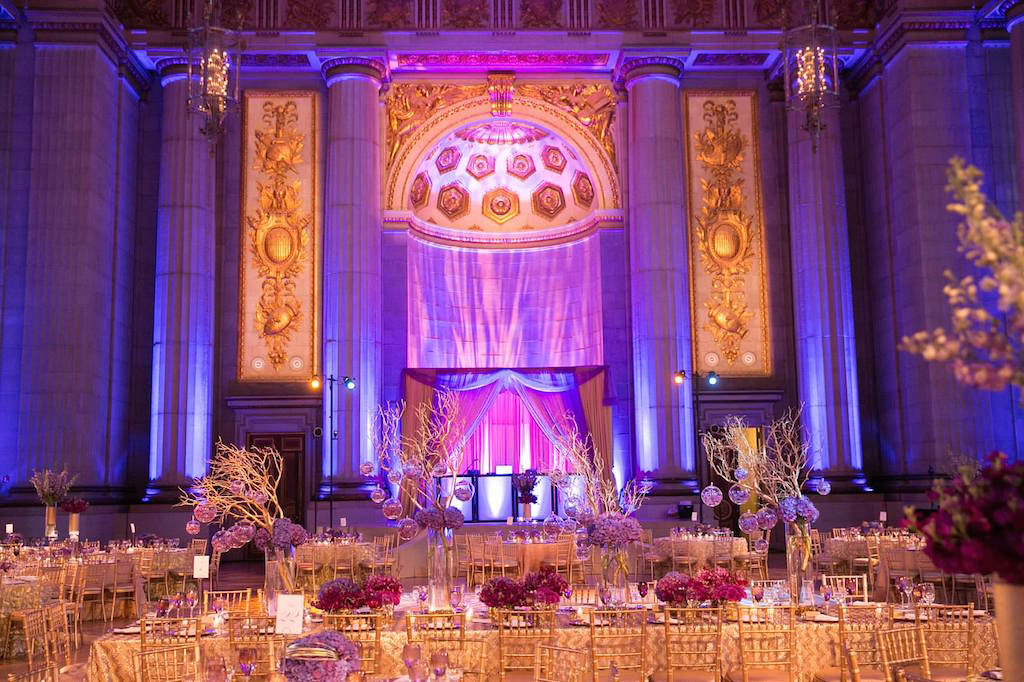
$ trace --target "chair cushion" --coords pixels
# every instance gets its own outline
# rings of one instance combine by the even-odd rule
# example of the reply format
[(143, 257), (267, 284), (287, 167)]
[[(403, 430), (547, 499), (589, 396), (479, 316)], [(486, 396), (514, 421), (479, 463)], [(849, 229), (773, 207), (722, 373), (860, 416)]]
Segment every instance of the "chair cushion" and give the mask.
[[(813, 682), (839, 682), (842, 680), (850, 681), (851, 677), (848, 673), (844, 677), (841, 672), (840, 668), (836, 666), (831, 666), (817, 671), (813, 677)], [(860, 679), (864, 682), (885, 682), (886, 678), (885, 674), (879, 669), (867, 667), (869, 668), (859, 668), (859, 673)]]

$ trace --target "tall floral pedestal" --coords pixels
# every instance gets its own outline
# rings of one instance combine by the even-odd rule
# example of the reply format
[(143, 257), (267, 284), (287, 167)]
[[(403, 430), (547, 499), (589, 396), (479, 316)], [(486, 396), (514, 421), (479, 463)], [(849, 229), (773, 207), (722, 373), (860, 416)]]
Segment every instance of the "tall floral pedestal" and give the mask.
[(68, 530), (69, 538), (72, 540), (78, 540), (80, 532), (80, 513), (70, 513), (69, 516)]
[(997, 579), (993, 586), (997, 632), (1000, 645), (999, 659), (1003, 674), (1003, 679), (1007, 682), (1024, 682), (1024, 646), (1019, 645), (1024, 642), (1024, 585), (1010, 584)]
[(619, 605), (630, 602), (630, 592), (628, 582), (628, 564), (625, 550), (603, 550), (601, 556), (601, 589), (606, 590), (609, 597), (609, 604)]
[(277, 595), (294, 593), (296, 570), (293, 550), (285, 551), (278, 550), (273, 554), (268, 556), (265, 565), (265, 578), (264, 595), (266, 611), (269, 616), (276, 616)]
[(803, 523), (787, 523), (785, 527), (786, 539), (786, 553), (788, 585), (792, 604), (797, 605), (801, 602), (801, 594), (811, 558), (810, 553), (810, 531)]
[(520, 503), (521, 518), (525, 521), (531, 521), (531, 503)]
[(455, 561), (452, 529), (446, 528), (442, 530), (435, 530), (429, 529), (427, 535), (427, 562), (430, 610), (440, 610), (449, 608), (454, 577)]
[(56, 527), (57, 523), (57, 506), (47, 506), (45, 509), (45, 532), (44, 534), (46, 538), (57, 538), (57, 531)]

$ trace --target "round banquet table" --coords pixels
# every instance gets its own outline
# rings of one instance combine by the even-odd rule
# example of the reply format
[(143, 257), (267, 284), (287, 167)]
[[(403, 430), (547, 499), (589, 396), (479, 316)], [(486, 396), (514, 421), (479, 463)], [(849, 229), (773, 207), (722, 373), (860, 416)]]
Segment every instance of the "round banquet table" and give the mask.
[[(713, 562), (716, 538), (712, 537), (661, 537), (654, 540), (654, 550), (661, 561), (671, 560), (674, 548), (678, 554), (696, 559), (697, 566), (707, 566)], [(745, 539), (741, 537), (733, 537), (731, 547), (732, 555), (736, 556), (747, 552), (747, 544)]]
[[(96, 640), (91, 647), (87, 667), (87, 679), (98, 682), (109, 680), (131, 682), (134, 678), (134, 653), (139, 650), (140, 640), (139, 635), (108, 634)], [(838, 624), (833, 622), (818, 623), (801, 620), (796, 625), (796, 660), (800, 680), (808, 681), (815, 671), (831, 664), (832, 654), (838, 643)], [(480, 651), (480, 664), (488, 677), (497, 677), (499, 673), (498, 633), (487, 617), (486, 608), (469, 594), (465, 605), (474, 611), (465, 636), (471, 647), (467, 653), (475, 657), (474, 649)], [(415, 605), (415, 596), (406, 593), (396, 611), (395, 623), (382, 632), (382, 664), (377, 676), (396, 677), (406, 673), (401, 659), (406, 639), (404, 612)], [(997, 658), (994, 621), (987, 616), (975, 620), (974, 662), (979, 671), (995, 667)], [(559, 613), (555, 634), (555, 645), (587, 651), (590, 639), (590, 627), (570, 625), (567, 614)], [(665, 625), (649, 622), (647, 626), (647, 667), (655, 672), (666, 669)], [(738, 626), (733, 621), (723, 623), (722, 656), (724, 672), (739, 668)], [(226, 636), (204, 636), (200, 640), (201, 653), (207, 657), (221, 657), (230, 662), (230, 646)]]
[[(8, 633), (10, 626), (10, 614), (15, 611), (38, 606), (40, 596), (37, 587), (37, 578), (33, 575), (20, 577), (4, 578), (0, 586), (0, 633)], [(9, 644), (9, 651), (0, 651), (0, 658), (24, 655), (24, 637), (11, 637)]]
[(838, 560), (851, 567), (855, 558), (868, 557), (867, 541), (866, 538), (834, 537), (825, 539), (823, 549), (825, 554)]
[(503, 551), (506, 557), (517, 561), (522, 574), (539, 570), (542, 564), (554, 564), (559, 543), (555, 542), (531, 542), (527, 543), (509, 542), (503, 542)]

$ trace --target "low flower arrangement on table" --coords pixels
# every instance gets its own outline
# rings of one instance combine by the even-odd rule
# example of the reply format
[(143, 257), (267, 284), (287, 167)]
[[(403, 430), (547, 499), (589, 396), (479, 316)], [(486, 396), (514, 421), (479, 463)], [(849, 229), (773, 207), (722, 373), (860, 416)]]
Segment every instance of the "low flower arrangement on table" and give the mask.
[(667, 605), (679, 607), (707, 604), (716, 605), (740, 601), (746, 596), (747, 581), (727, 569), (719, 567), (711, 569), (703, 569), (691, 577), (674, 571), (667, 574), (658, 581), (655, 590), (656, 598)]
[(324, 630), (296, 640), (288, 646), (284, 660), (280, 670), (289, 682), (345, 682), (351, 673), (359, 671), (361, 662), (358, 647), (339, 632), (331, 630)]
[(401, 583), (396, 577), (385, 575), (373, 575), (368, 577), (361, 583), (356, 583), (350, 580), (341, 578), (325, 582), (321, 585), (316, 598), (310, 606), (325, 613), (341, 613), (357, 611), (362, 609), (383, 610), (390, 613), (400, 602), (402, 591)]
[(543, 567), (538, 571), (527, 574), (522, 580), (502, 576), (493, 578), (484, 583), (480, 592), (480, 601), (490, 608), (492, 620), (496, 618), (496, 609), (539, 608), (554, 608), (566, 593), (569, 587), (568, 582), (551, 567)]

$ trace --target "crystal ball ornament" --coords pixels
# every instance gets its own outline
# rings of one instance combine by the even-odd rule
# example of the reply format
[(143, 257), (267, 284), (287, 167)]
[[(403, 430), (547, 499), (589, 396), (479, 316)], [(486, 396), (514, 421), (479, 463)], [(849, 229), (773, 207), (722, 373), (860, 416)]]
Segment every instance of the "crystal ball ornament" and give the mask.
[(750, 491), (745, 487), (738, 484), (731, 486), (728, 492), (729, 499), (735, 504), (740, 505), (744, 504), (750, 498)]
[(217, 516), (217, 508), (210, 504), (205, 502), (196, 506), (194, 510), (194, 518), (202, 523), (211, 523)]
[(388, 470), (387, 477), (388, 481), (394, 484), (398, 484), (401, 483), (403, 477), (402, 468), (394, 466)]
[(232, 494), (238, 496), (242, 496), (245, 490), (245, 486), (242, 481), (237, 479), (232, 481), (229, 485), (229, 489)]
[(763, 538), (759, 538), (754, 542), (753, 547), (755, 552), (763, 554), (767, 552), (769, 548), (769, 544), (767, 540)]
[(769, 507), (764, 507), (756, 513), (758, 527), (762, 530), (770, 530), (778, 523), (778, 516), (775, 510)]
[(831, 485), (826, 479), (822, 478), (817, 483), (816, 489), (819, 495), (825, 496), (829, 494), (831, 490)]
[(382, 512), (385, 517), (390, 520), (396, 520), (402, 516), (403, 511), (401, 502), (393, 498), (384, 503), (382, 507)]
[(556, 514), (551, 514), (543, 521), (542, 528), (544, 534), (550, 537), (554, 537), (558, 535), (561, 530), (562, 524), (561, 520)]
[(586, 544), (581, 543), (577, 545), (576, 552), (577, 559), (581, 561), (586, 561), (590, 559), (591, 553), (591, 547)]
[(455, 485), (453, 493), (456, 499), (462, 502), (467, 502), (472, 498), (475, 491), (473, 484), (467, 480), (460, 480)]
[(376, 487), (370, 494), (371, 500), (376, 504), (381, 504), (386, 500), (388, 495), (386, 491), (380, 487)]
[(748, 476), (748, 472), (744, 467), (739, 467), (734, 471), (734, 475), (737, 481), (744, 481)]
[(746, 512), (740, 515), (738, 522), (739, 529), (746, 534), (750, 534), (758, 530), (758, 522), (757, 517), (754, 513)]
[(423, 468), (418, 462), (408, 462), (404, 464), (402, 472), (404, 477), (413, 480), (417, 480), (421, 478), (423, 474)]
[(565, 473), (558, 469), (553, 469), (549, 474), (549, 479), (552, 485), (557, 486), (564, 481), (565, 477)]
[(701, 493), (701, 498), (704, 504), (709, 507), (715, 507), (720, 504), (723, 498), (723, 493), (718, 487), (713, 484), (703, 489)]
[(403, 518), (398, 521), (397, 528), (399, 537), (405, 540), (410, 540), (417, 534), (419, 527), (417, 523), (411, 518)]
[(372, 476), (374, 470), (373, 462), (365, 461), (360, 464), (360, 473), (364, 476)]
[(432, 476), (436, 478), (442, 477), (446, 475), (448, 471), (446, 464), (442, 462), (438, 462), (433, 465), (431, 471)]
[(185, 526), (185, 529), (188, 534), (194, 536), (199, 533), (201, 528), (200, 523), (193, 518), (188, 521)]

